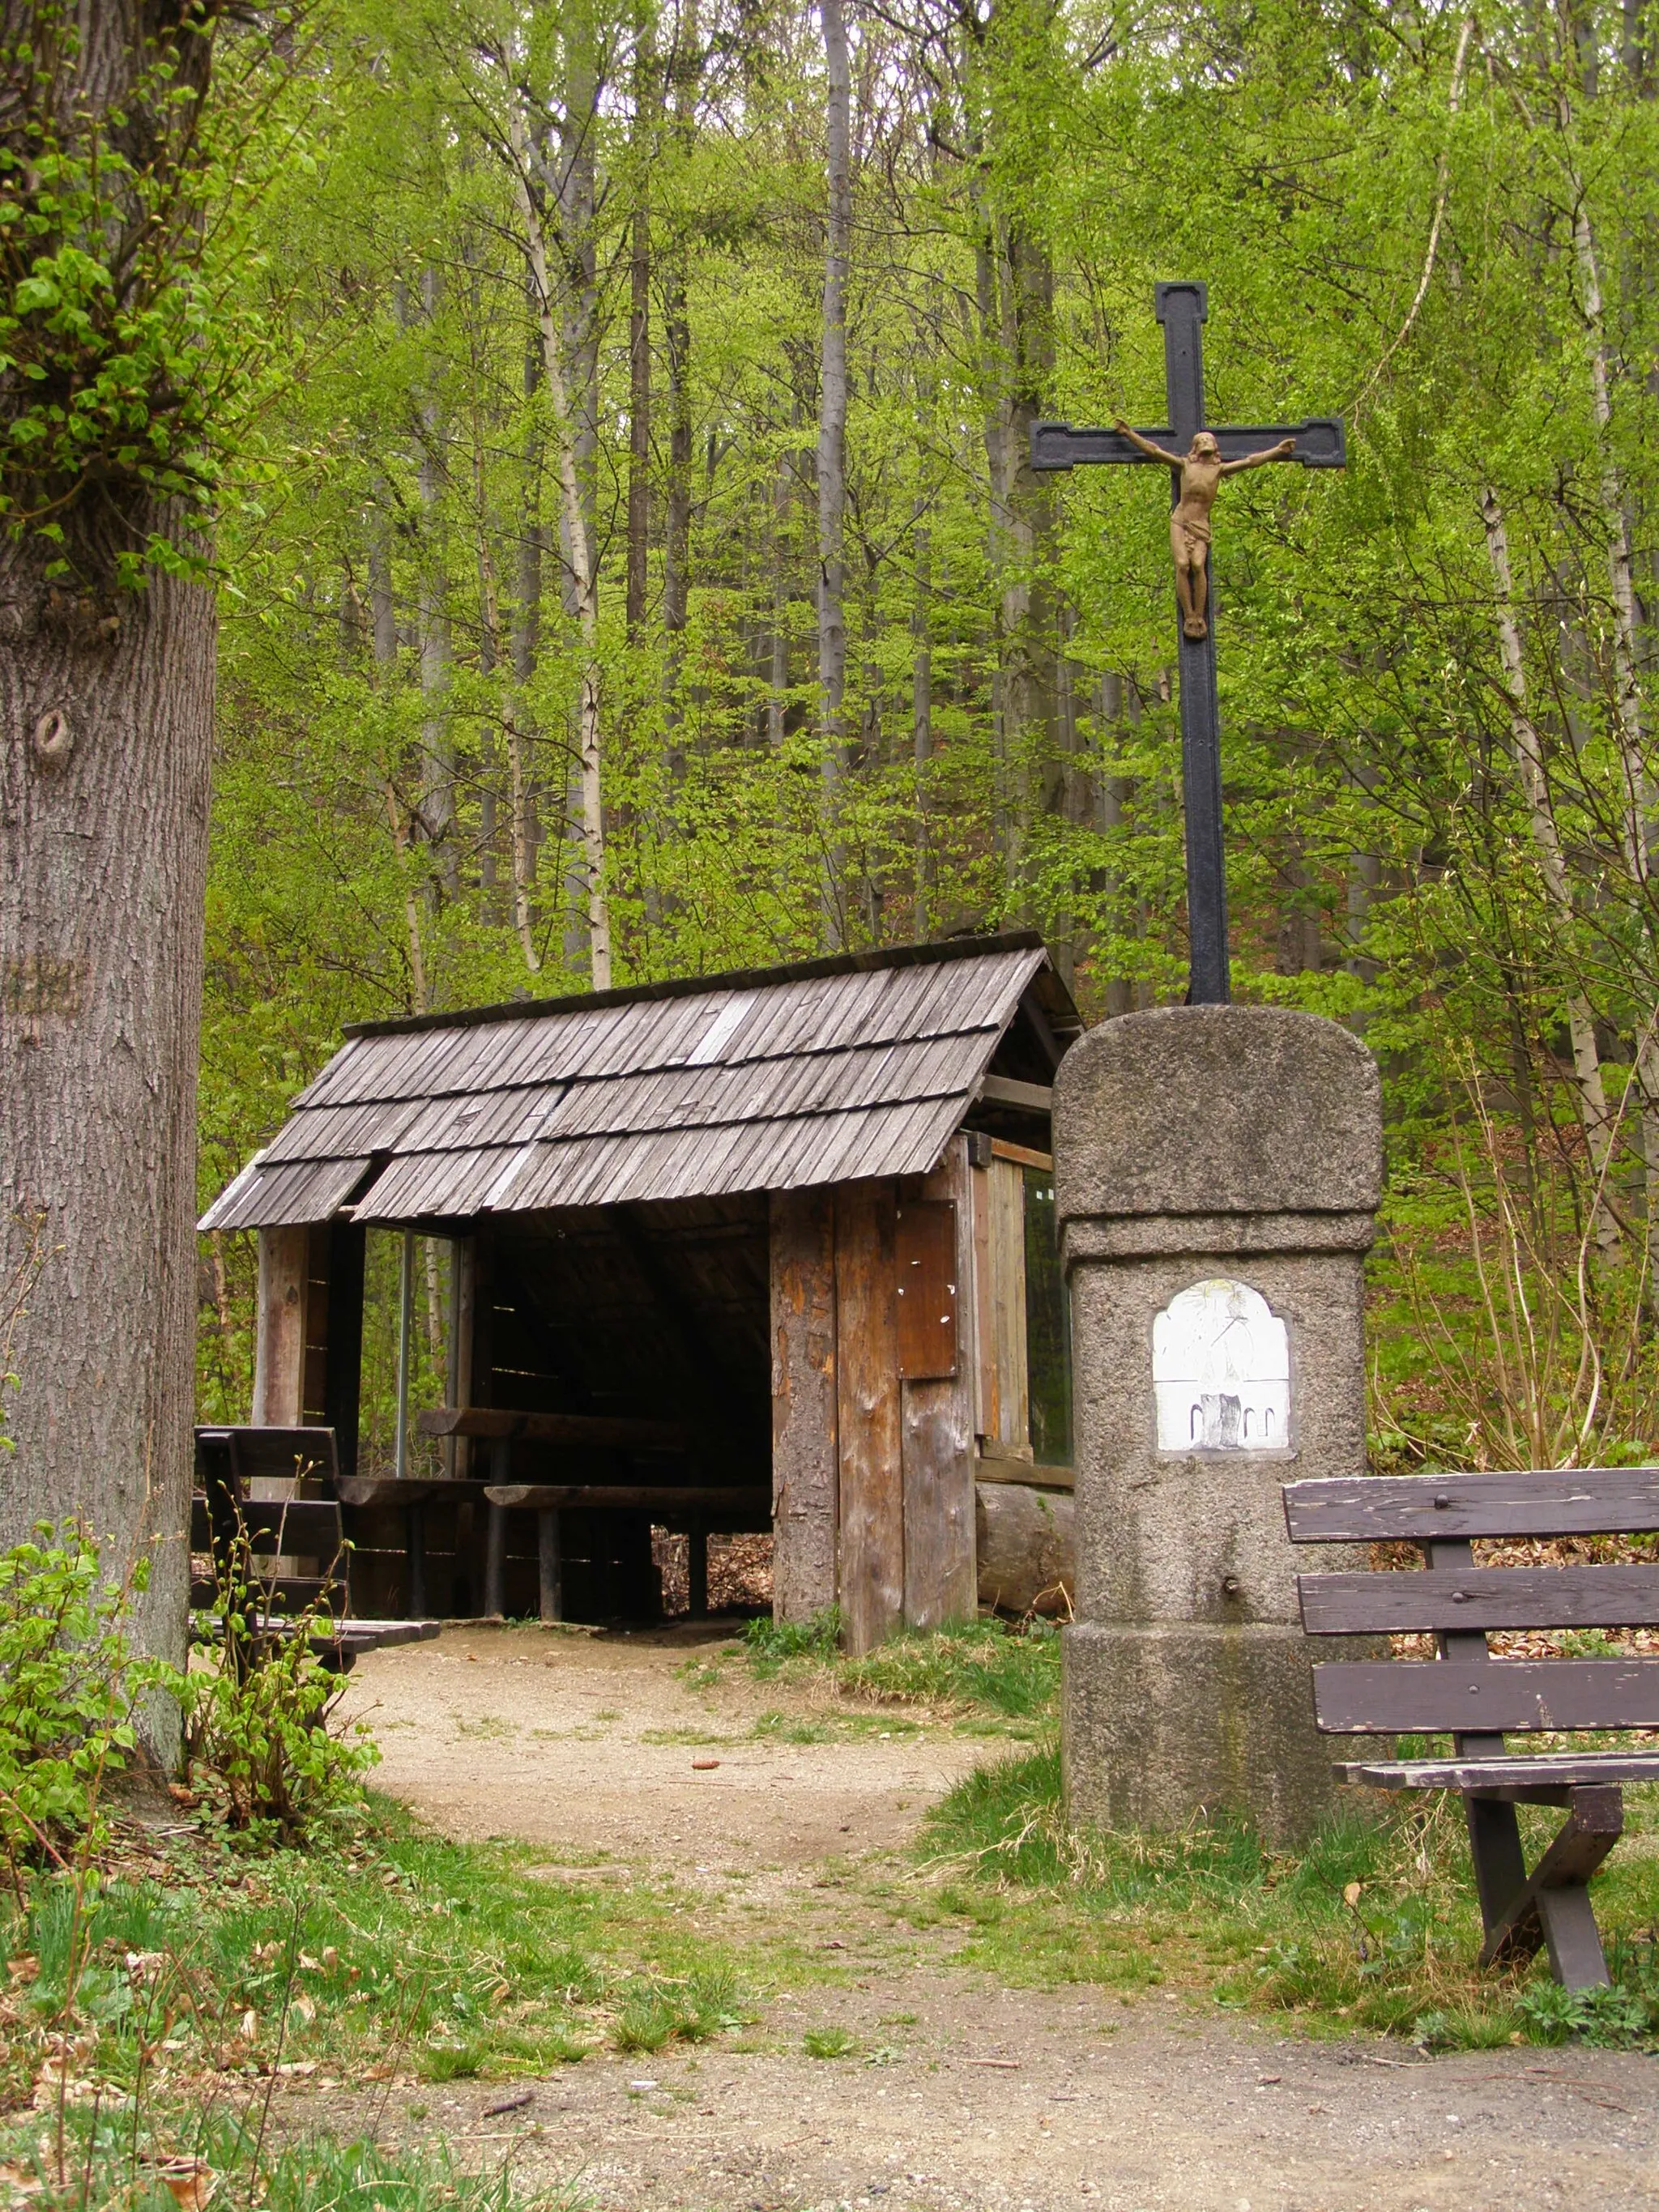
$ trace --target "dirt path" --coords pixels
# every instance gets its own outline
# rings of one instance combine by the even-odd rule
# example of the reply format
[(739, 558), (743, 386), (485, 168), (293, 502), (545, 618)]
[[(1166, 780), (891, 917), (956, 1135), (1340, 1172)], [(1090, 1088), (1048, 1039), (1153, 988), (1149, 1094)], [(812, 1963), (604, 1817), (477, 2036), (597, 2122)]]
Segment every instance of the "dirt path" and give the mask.
[[(1130, 2002), (1097, 1989), (1010, 1990), (951, 1959), (943, 1933), (893, 1942), (891, 1921), (854, 1886), (814, 1880), (823, 1856), (880, 1856), (902, 1842), (925, 1805), (986, 1749), (939, 1728), (884, 1736), (878, 1716), (853, 1740), (795, 1743), (750, 1733), (768, 1712), (810, 1732), (819, 1717), (773, 1685), (684, 1678), (684, 1638), (581, 1638), (469, 1629), (364, 1663), (354, 1694), (360, 1708), (379, 1699), (384, 1784), (454, 1835), (512, 1834), (581, 1859), (599, 1851), (703, 1875), (699, 1925), (750, 1940), (767, 1922), (848, 1954), (850, 1977), (775, 1998), (744, 2050), (667, 2051), (648, 2060), (597, 2056), (527, 2087), (466, 2082), (403, 2092), (351, 2116), (388, 2136), (442, 2136), (467, 2156), (511, 2159), (526, 2182), (580, 2181), (602, 2212), (1048, 2212), (1082, 2203), (1116, 2212), (1547, 2212), (1583, 2201), (1604, 2212), (1650, 2212), (1659, 2204), (1659, 2066), (1647, 2057), (1528, 2049), (1425, 2059), (1376, 2039), (1317, 2045), (1206, 2014), (1162, 1990)], [(844, 2058), (812, 2058), (803, 2039), (822, 2029), (842, 2029), (852, 2046)]]
[[(711, 1870), (807, 1864), (833, 1853), (891, 1848), (904, 1842), (921, 1809), (972, 1768), (984, 1747), (941, 1729), (916, 1730), (901, 1718), (831, 1714), (732, 1668), (713, 1682), (686, 1678), (687, 1665), (728, 1638), (710, 1629), (610, 1635), (465, 1626), (447, 1629), (440, 1642), (368, 1656), (353, 1675), (349, 1711), (370, 1716), (384, 1757), (375, 1784), (410, 1804), (445, 1832), (462, 1839), (507, 1835), (581, 1856), (662, 1859)], [(796, 1735), (834, 1729), (833, 1741), (801, 1741), (752, 1732), (771, 1713)]]

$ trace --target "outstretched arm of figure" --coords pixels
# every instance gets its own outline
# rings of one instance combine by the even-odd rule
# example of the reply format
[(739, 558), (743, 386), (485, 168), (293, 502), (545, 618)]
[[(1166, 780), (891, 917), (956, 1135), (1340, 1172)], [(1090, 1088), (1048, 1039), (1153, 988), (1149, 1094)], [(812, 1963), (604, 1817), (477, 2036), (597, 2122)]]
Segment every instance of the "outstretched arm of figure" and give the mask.
[(1115, 428), (1148, 457), (1165, 462), (1170, 465), (1178, 468), (1183, 465), (1183, 456), (1168, 452), (1142, 434), (1120, 416), (1114, 416)]
[(1244, 470), (1294, 457), (1295, 439), (1287, 437), (1273, 447), (1223, 465), (1221, 472), (1224, 477), (1230, 477)]

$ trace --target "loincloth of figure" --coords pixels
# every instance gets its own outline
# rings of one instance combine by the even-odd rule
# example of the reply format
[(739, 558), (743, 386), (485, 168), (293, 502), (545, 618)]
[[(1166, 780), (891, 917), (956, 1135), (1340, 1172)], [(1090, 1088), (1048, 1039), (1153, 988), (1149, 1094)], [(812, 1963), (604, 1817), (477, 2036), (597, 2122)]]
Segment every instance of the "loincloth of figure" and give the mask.
[(1207, 515), (1183, 514), (1178, 507), (1170, 517), (1170, 544), (1177, 567), (1201, 567), (1207, 558), (1212, 540), (1211, 526)]

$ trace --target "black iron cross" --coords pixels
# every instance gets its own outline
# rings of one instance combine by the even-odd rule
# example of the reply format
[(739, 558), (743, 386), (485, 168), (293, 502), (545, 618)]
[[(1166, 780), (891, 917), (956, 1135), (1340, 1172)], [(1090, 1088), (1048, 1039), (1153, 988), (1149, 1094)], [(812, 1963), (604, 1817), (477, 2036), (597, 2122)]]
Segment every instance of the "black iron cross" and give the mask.
[[(1212, 578), (1206, 632), (1200, 637), (1180, 635), (1179, 660), (1190, 955), (1189, 1003), (1226, 1003), (1231, 996), (1214, 631), (1215, 601)], [(1206, 287), (1202, 282), (1159, 283), (1155, 289), (1156, 314), (1164, 327), (1170, 426), (1139, 434), (1165, 448), (1184, 452), (1199, 429), (1211, 429), (1224, 460), (1238, 460), (1288, 437), (1295, 441), (1289, 459), (1310, 468), (1345, 465), (1344, 428), (1339, 418), (1317, 418), (1287, 426), (1216, 427), (1205, 422), (1200, 328), (1206, 318)], [(1146, 464), (1151, 459), (1116, 429), (1075, 428), (1063, 422), (1039, 422), (1033, 427), (1030, 459), (1034, 471), (1059, 471), (1091, 464)], [(1180, 497), (1180, 474), (1172, 471), (1172, 503)]]

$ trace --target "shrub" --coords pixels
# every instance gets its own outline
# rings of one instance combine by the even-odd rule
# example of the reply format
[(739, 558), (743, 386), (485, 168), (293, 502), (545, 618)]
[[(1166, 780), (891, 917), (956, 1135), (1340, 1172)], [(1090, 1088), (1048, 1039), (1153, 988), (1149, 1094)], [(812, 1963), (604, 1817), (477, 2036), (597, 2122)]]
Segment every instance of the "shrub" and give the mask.
[(66, 1845), (96, 1826), (99, 1790), (105, 1774), (123, 1765), (136, 1744), (130, 1713), (133, 1697), (164, 1671), (131, 1655), (125, 1632), (128, 1594), (101, 1581), (98, 1547), (79, 1525), (68, 1521), (58, 1529), (40, 1523), (38, 1538), (0, 1553), (0, 1844), (14, 1872), (20, 1860), (64, 1859)]
[(326, 1669), (312, 1650), (309, 1633), (326, 1617), (315, 1611), (295, 1616), (290, 1633), (280, 1638), (254, 1637), (250, 1632), (260, 1593), (256, 1583), (223, 1586), (210, 1615), (219, 1629), (206, 1662), (198, 1661), (176, 1684), (183, 1717), (185, 1772), (188, 1781), (204, 1787), (228, 1826), (254, 1846), (301, 1844), (362, 1802), (362, 1779), (380, 1754), (362, 1723), (348, 1733), (334, 1724), (344, 1680)]

